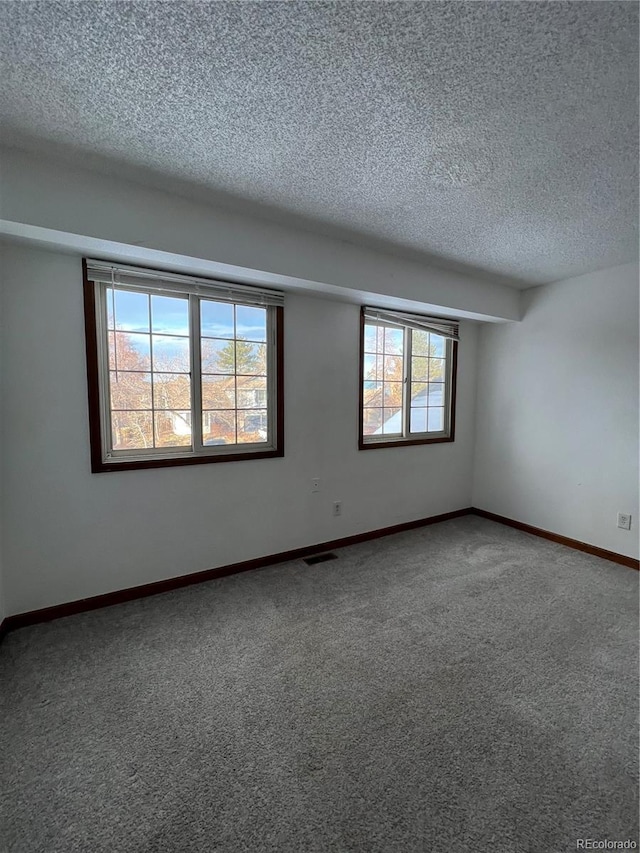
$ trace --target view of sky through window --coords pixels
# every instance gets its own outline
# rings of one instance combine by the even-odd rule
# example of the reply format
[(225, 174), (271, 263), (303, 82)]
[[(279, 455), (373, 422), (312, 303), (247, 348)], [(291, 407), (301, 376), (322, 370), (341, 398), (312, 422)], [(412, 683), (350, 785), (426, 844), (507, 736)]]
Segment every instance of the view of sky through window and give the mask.
[(114, 450), (191, 446), (191, 397), (188, 299), (117, 289), (107, 289), (107, 313), (108, 321), (112, 441)]
[[(114, 450), (192, 446), (191, 345), (189, 334), (189, 300), (187, 296), (168, 296), (116, 288), (106, 290), (112, 441)], [(267, 440), (267, 312), (265, 308), (227, 303), (203, 298), (199, 300), (201, 320), (200, 346), (202, 378), (202, 431), (204, 445), (260, 443)]]
[(207, 445), (222, 444), (245, 444), (267, 441), (267, 313), (265, 308), (221, 303), (213, 300), (201, 300), (200, 307), (201, 326), (202, 422), (203, 443)]
[[(406, 430), (405, 413), (408, 406), (408, 433), (442, 432), (445, 426), (446, 338), (421, 330), (390, 327), (366, 322), (364, 336), (363, 373), (363, 436), (403, 436)], [(406, 356), (407, 345), (411, 352)], [(404, 364), (407, 357), (410, 364)], [(406, 338), (410, 334), (409, 344)]]

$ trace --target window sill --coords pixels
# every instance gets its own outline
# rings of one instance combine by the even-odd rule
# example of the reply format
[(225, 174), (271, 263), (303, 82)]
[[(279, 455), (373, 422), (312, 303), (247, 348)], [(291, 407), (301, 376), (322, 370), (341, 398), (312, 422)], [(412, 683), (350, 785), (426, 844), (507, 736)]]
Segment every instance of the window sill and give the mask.
[(206, 464), (283, 457), (285, 451), (281, 448), (259, 451), (177, 457), (157, 458), (145, 460), (126, 460), (105, 462), (101, 459), (92, 459), (91, 473), (111, 473), (120, 471), (172, 467), (201, 464)]
[(432, 438), (421, 438), (393, 439), (389, 441), (384, 441), (366, 442), (361, 438), (359, 441), (359, 450), (366, 450), (410, 446), (440, 443), (449, 443), (454, 441), (454, 436), (440, 436)]

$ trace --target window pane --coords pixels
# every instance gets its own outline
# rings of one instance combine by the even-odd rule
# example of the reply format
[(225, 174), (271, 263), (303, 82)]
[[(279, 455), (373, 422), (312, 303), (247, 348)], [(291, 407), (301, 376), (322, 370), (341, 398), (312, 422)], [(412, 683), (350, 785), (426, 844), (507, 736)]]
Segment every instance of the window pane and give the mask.
[(235, 345), (233, 340), (216, 340), (203, 338), (201, 341), (201, 365), (203, 373), (216, 373), (233, 374), (235, 371)]
[(381, 353), (383, 350), (384, 328), (373, 325), (365, 324), (364, 346), (365, 352), (374, 353)]
[(202, 419), (203, 441), (205, 446), (232, 444), (236, 443), (236, 412), (232, 410), (230, 411), (203, 411)]
[(266, 344), (253, 343), (242, 341), (236, 341), (236, 374), (244, 375), (266, 374)]
[(238, 423), (237, 438), (238, 443), (258, 443), (267, 441), (267, 410), (257, 410), (249, 412), (237, 412)]
[(384, 385), (383, 406), (388, 407), (402, 407), (403, 387), (403, 382), (385, 382)]
[(153, 448), (152, 412), (130, 411), (112, 412), (112, 445), (114, 450), (136, 449)]
[(429, 383), (428, 406), (444, 406), (444, 383)]
[[(100, 414), (102, 439), (112, 449), (151, 451), (155, 448), (167, 449), (161, 456), (188, 456), (193, 450), (193, 426), (200, 437), (200, 423), (192, 424), (192, 417), (201, 418), (204, 445), (224, 444), (232, 448), (241, 443), (249, 451), (251, 443), (264, 450), (274, 414), (268, 373), (278, 355), (276, 342), (269, 330), (274, 308), (230, 302), (201, 295), (202, 289), (195, 287), (172, 293), (150, 281), (141, 283), (140, 289), (126, 284), (95, 283), (104, 314), (101, 322), (103, 338), (99, 343), (100, 362), (105, 375), (100, 378), (101, 404), (109, 408)], [(200, 328), (192, 329), (192, 310), (196, 298), (198, 306)], [(132, 453), (143, 464), (156, 458), (152, 453)], [(383, 375), (384, 358), (381, 354), (379, 363), (371, 365)], [(201, 404), (201, 411), (194, 410), (194, 403)], [(384, 333), (381, 329), (380, 341), (383, 345)], [(379, 396), (382, 404), (382, 381)], [(201, 384), (194, 387), (194, 378)]]
[(383, 412), (381, 408), (375, 409), (365, 409), (363, 413), (363, 431), (364, 435), (372, 435), (381, 432), (383, 417)]
[(107, 329), (114, 329), (115, 327), (114, 297), (113, 289), (109, 288), (106, 291), (107, 322)]
[(404, 359), (402, 356), (394, 356), (384, 355), (384, 377), (386, 380), (397, 381), (403, 381)]
[[(417, 329), (397, 328), (366, 323), (364, 330), (363, 375), (363, 436), (383, 435), (393, 440), (414, 435), (427, 439), (427, 433), (443, 433), (447, 424), (448, 343), (444, 337)], [(411, 349), (410, 372), (404, 358), (405, 348), (409, 342)], [(379, 348), (381, 341), (383, 369), (381, 378)], [(408, 413), (405, 406), (411, 407)]]
[(382, 430), (383, 434), (402, 434), (402, 409), (385, 408), (383, 411), (383, 425)]
[(366, 354), (364, 357), (363, 372), (364, 370), (364, 379), (378, 380), (382, 380), (383, 376), (383, 365), (384, 361), (382, 356), (378, 356), (371, 354)]
[(440, 335), (430, 334), (430, 356), (443, 358), (445, 355), (446, 339)]
[(155, 441), (156, 447), (186, 446), (191, 446), (191, 411), (163, 411), (154, 413), (155, 431)]
[(444, 408), (428, 408), (428, 432), (441, 431), (444, 429)]
[(114, 360), (118, 370), (127, 370), (146, 371), (150, 370), (150, 335), (116, 332), (110, 343), (114, 348), (110, 355), (110, 362)]
[(266, 377), (237, 377), (237, 408), (244, 409), (265, 408), (267, 401), (267, 382)]
[(383, 400), (383, 382), (365, 381), (363, 387), (363, 403), (364, 407), (381, 407)]
[(152, 409), (151, 383), (151, 375), (146, 373), (120, 372), (110, 371), (110, 387), (111, 409), (116, 410)]
[(153, 295), (151, 298), (152, 330), (157, 333), (166, 333), (178, 335), (188, 335), (189, 327), (188, 308), (189, 304), (188, 299)]
[(153, 358), (153, 364), (154, 370), (187, 373), (190, 371), (190, 363), (189, 342), (188, 338), (154, 335), (152, 336)]
[(404, 332), (402, 329), (384, 328), (384, 349), (385, 353), (390, 354), (402, 355), (404, 344)]
[(430, 356), (429, 339), (429, 333), (419, 330), (413, 330), (412, 335), (412, 355), (417, 356)]
[(234, 337), (234, 324), (233, 305), (231, 304), (201, 299), (200, 302), (201, 326), (201, 334), (204, 336), (229, 339)]
[(235, 408), (235, 377), (227, 375), (214, 375), (216, 376), (203, 375), (202, 380), (202, 409), (231, 409)]
[(412, 379), (415, 381), (427, 381), (428, 377), (428, 359), (424, 357), (412, 357)]
[(191, 404), (190, 374), (175, 374), (153, 373), (153, 397), (155, 409), (190, 410)]
[(410, 430), (412, 433), (419, 432), (427, 432), (427, 408), (412, 408), (410, 414)]
[(438, 358), (431, 358), (429, 361), (429, 377), (430, 381), (444, 381), (445, 377), (445, 360)]
[(262, 308), (237, 305), (236, 308), (236, 336), (250, 341), (266, 341), (266, 318), (267, 314), (266, 309)]
[(411, 405), (415, 407), (422, 406), (427, 406), (427, 394), (428, 388), (427, 383), (421, 383), (413, 382), (411, 385)]
[(149, 298), (148, 294), (116, 289), (115, 294), (115, 327), (120, 330), (131, 331), (149, 332)]

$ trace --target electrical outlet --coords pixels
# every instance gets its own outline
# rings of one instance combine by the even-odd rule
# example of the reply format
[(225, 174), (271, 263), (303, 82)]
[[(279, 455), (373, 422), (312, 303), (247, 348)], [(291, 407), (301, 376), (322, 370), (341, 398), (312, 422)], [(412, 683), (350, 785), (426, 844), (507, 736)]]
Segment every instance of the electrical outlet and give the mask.
[(312, 493), (316, 493), (320, 491), (320, 479), (318, 478), (314, 478), (311, 480), (312, 486), (311, 491)]
[(631, 530), (631, 514), (618, 513), (617, 518), (617, 527), (626, 530)]
[(342, 502), (340, 501), (334, 501), (333, 504), (333, 516), (340, 516), (342, 513)]

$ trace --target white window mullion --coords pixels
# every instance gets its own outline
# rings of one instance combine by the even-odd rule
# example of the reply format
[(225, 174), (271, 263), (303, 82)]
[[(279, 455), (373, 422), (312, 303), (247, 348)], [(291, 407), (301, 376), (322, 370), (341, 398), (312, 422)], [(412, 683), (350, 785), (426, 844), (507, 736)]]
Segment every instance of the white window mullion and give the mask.
[(150, 367), (151, 389), (151, 417), (152, 439), (152, 447), (156, 450), (156, 420), (155, 397), (155, 383), (154, 379), (155, 375), (154, 364), (154, 345), (153, 322), (151, 306), (152, 302), (151, 295), (147, 293), (148, 311), (149, 345), (150, 351)]
[(110, 375), (108, 341), (108, 309), (106, 295), (107, 287), (94, 283), (97, 340), (98, 360), (98, 381), (100, 400), (102, 452), (104, 458), (110, 456), (113, 441), (112, 434), (112, 422), (110, 400)]
[(200, 316), (200, 299), (194, 294), (190, 294), (189, 301), (190, 343), (191, 391), (191, 416), (192, 440), (194, 451), (199, 452), (203, 450), (202, 418), (202, 396), (201, 363)]
[(408, 438), (410, 434), (410, 403), (411, 399), (410, 395), (411, 367), (412, 335), (412, 330), (406, 327), (404, 338), (404, 359), (403, 382), (403, 437)]

